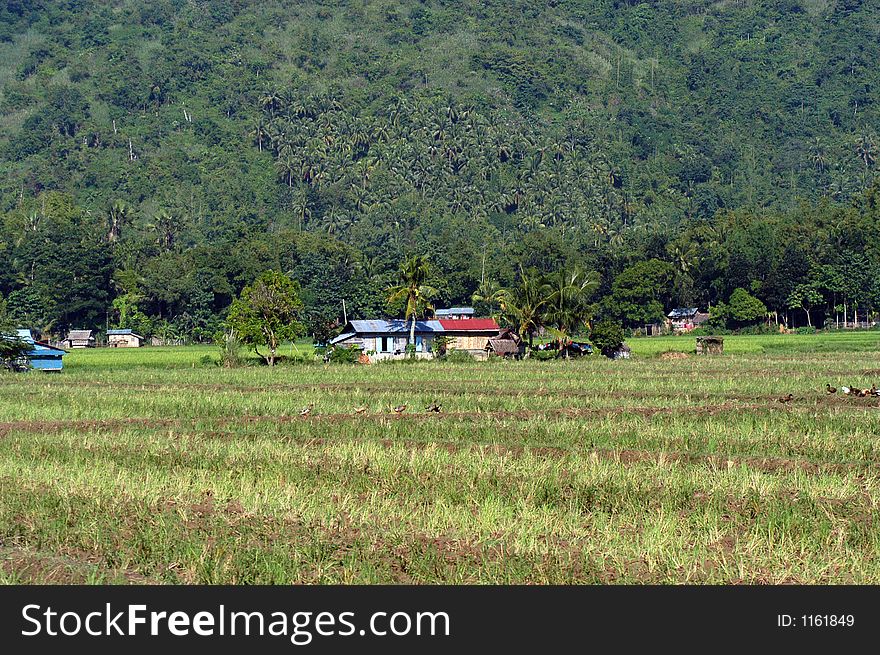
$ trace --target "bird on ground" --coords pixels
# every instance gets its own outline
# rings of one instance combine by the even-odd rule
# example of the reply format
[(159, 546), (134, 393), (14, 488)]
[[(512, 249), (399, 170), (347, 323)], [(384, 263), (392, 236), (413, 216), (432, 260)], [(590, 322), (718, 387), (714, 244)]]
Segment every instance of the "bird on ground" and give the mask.
[(836, 393), (837, 389), (829, 384), (826, 384), (826, 389), (827, 393), (832, 394)]
[(869, 395), (869, 390), (867, 389), (858, 389), (857, 392), (858, 397), (865, 397)]
[(309, 415), (311, 412), (314, 405), (313, 404), (309, 404), (301, 409), (299, 413), (299, 415), (304, 417)]
[(846, 395), (848, 395), (852, 392), (851, 388), (846, 386), (842, 386), (841, 388), (841, 392)]
[(876, 396), (880, 395), (880, 390), (877, 389), (876, 384), (872, 384), (870, 391), (869, 389), (869, 394), (872, 395)]
[(393, 412), (399, 415), (403, 413), (406, 410), (407, 406), (406, 404), (402, 404), (393, 408)]
[(790, 393), (778, 399), (778, 402), (782, 403), (786, 403), (791, 402), (794, 398), (793, 394), (791, 393)]
[(426, 407), (426, 411), (438, 413), (441, 412), (441, 404), (439, 404), (435, 401), (430, 404), (430, 405)]
[(359, 415), (365, 413), (367, 408), (364, 406), (360, 406), (362, 407), (357, 407), (355, 410), (355, 414)]

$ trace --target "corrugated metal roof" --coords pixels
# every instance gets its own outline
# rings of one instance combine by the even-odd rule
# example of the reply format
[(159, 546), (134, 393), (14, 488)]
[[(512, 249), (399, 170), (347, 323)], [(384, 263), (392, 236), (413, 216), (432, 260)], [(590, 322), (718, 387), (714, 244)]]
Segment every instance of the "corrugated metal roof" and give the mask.
[(68, 334), (68, 339), (79, 340), (87, 340), (92, 338), (92, 330), (71, 330)]
[(348, 333), (343, 333), (333, 338), (328, 343), (333, 344), (339, 343), (348, 339), (355, 336), (355, 332), (346, 332)]
[(692, 308), (676, 308), (669, 312), (668, 317), (673, 318), (690, 317), (694, 315), (698, 312), (698, 308), (694, 307)]
[(107, 335), (128, 335), (133, 334), (132, 329), (111, 329), (107, 331)]
[(31, 332), (29, 329), (17, 329), (16, 331), (19, 338), (29, 343), (35, 343)]
[(484, 331), (496, 334), (500, 329), (499, 325), (492, 319), (443, 319), (439, 321), (444, 331)]
[(436, 309), (435, 316), (439, 317), (443, 317), (455, 314), (460, 314), (473, 315), (475, 312), (474, 308), (470, 307), (455, 307), (451, 308)]
[[(357, 333), (402, 333), (409, 332), (411, 325), (411, 321), (400, 319), (394, 319), (390, 320), (354, 320), (350, 321), (351, 328)], [(442, 332), (443, 328), (439, 321), (433, 320), (426, 321), (416, 321), (415, 331), (418, 333)]]

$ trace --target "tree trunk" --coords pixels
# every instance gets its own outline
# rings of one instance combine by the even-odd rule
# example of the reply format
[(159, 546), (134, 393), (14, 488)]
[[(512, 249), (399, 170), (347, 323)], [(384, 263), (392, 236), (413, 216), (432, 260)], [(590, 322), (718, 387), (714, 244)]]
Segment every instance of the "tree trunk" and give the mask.
[(810, 309), (804, 308), (805, 310), (808, 322), (808, 326), (811, 327), (812, 327), (811, 317), (810, 313)]
[(414, 312), (411, 317), (410, 338), (409, 343), (414, 346), (415, 340), (415, 334), (416, 316)]

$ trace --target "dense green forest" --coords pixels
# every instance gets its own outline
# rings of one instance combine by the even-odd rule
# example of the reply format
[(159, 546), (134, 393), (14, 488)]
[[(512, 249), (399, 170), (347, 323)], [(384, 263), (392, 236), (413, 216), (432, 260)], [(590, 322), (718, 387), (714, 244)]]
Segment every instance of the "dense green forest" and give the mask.
[(880, 4), (859, 0), (550, 0), (338, 0), (285, 3), (269, 0), (6, 0), (0, 13), (0, 293), (14, 321), (49, 333), (75, 327), (130, 326), (151, 334), (205, 340), (216, 331), (234, 297), (265, 270), (284, 271), (300, 283), (310, 332), (324, 334), (346, 306), (348, 318), (387, 315), (386, 292), (402, 259), (427, 253), (435, 269), (438, 305), (470, 303), (475, 291), (516, 284), (521, 271), (581, 268), (599, 275), (592, 298), (597, 312), (632, 326), (653, 321), (674, 305), (727, 306), (738, 288), (799, 324), (855, 309), (863, 314), (880, 309), (880, 96)]

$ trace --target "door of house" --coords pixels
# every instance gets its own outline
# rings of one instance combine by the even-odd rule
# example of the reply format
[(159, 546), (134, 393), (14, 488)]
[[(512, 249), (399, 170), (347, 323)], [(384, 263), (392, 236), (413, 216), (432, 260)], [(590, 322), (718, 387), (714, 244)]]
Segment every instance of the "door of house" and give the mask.
[(389, 337), (381, 337), (381, 352), (388, 352), (390, 351), (389, 342)]
[(421, 336), (416, 336), (415, 339), (415, 343), (416, 351), (418, 352), (422, 352), (423, 350), (423, 337)]

